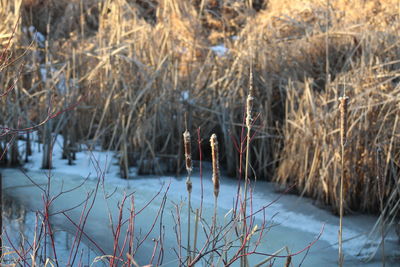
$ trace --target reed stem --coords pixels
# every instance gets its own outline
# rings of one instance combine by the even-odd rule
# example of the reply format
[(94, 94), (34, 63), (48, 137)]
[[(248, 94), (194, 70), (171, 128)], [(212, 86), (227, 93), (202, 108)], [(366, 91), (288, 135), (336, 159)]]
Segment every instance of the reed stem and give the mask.
[(339, 214), (340, 214), (338, 243), (339, 245), (339, 266), (342, 267), (343, 265), (344, 258), (342, 244), (342, 237), (343, 219), (344, 193), (344, 187), (345, 165), (345, 148), (347, 141), (346, 137), (347, 133), (347, 116), (348, 102), (348, 98), (344, 93), (343, 97), (339, 98), (340, 104), (339, 108), (340, 110), (340, 123), (341, 145), (341, 167), (340, 190), (340, 207)]
[(3, 255), (3, 246), (2, 242), (3, 226), (2, 216), (3, 212), (2, 207), (3, 207), (2, 198), (2, 176), (0, 172), (0, 259), (2, 259)]
[(385, 192), (384, 185), (385, 183), (384, 178), (384, 174), (382, 158), (382, 149), (378, 146), (377, 153), (377, 176), (378, 194), (380, 205), (381, 219), (380, 223), (381, 237), (381, 249), (382, 257), (381, 255), (382, 263), (382, 267), (385, 267), (386, 263), (385, 254), (385, 220), (384, 199), (384, 190)]
[[(199, 214), (199, 209), (196, 209), (195, 220), (194, 238), (193, 251), (193, 257), (195, 257), (195, 255), (197, 247), (198, 231)], [(194, 265), (195, 264), (191, 265), (194, 266)]]

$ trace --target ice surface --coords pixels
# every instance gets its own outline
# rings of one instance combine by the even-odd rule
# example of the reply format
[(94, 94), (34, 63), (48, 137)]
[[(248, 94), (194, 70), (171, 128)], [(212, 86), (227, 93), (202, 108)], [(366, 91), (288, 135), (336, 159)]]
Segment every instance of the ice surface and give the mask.
[[(165, 237), (164, 241), (165, 251), (164, 260), (165, 266), (177, 266), (177, 257), (173, 249), (178, 247), (175, 232), (176, 223), (172, 217), (176, 215), (176, 207), (180, 208), (181, 232), (186, 234), (187, 202), (186, 184), (184, 177), (179, 179), (172, 177), (138, 177), (129, 180), (119, 179), (119, 167), (113, 153), (96, 150), (79, 152), (73, 166), (67, 165), (67, 161), (61, 159), (61, 147), (62, 141), (59, 137), (53, 148), (53, 168), (50, 173), (40, 169), (41, 153), (36, 151), (25, 166), (28, 175), (38, 184), (45, 185), (50, 175), (53, 193), (73, 188), (88, 176), (88, 179), (83, 186), (61, 197), (55, 201), (52, 208), (59, 211), (80, 204), (86, 197), (88, 192), (93, 192), (98, 180), (99, 170), (104, 170), (104, 184), (99, 192), (86, 226), (86, 233), (110, 254), (112, 250), (112, 230), (108, 215), (109, 209), (114, 222), (118, 216), (118, 206), (125, 194), (133, 193), (135, 201), (135, 209), (139, 210), (160, 191), (164, 192), (169, 185), (162, 223), (165, 227)], [(252, 196), (253, 212), (266, 206), (265, 214), (268, 225), (273, 225), (262, 240), (258, 251), (265, 253), (272, 253), (287, 245), (291, 253), (301, 250), (314, 240), (324, 227), (320, 240), (313, 245), (307, 255), (303, 253), (293, 258), (295, 266), (299, 265), (305, 255), (303, 266), (337, 266), (337, 240), (339, 219), (328, 211), (317, 208), (307, 199), (303, 199), (293, 195), (280, 195), (275, 192), (273, 184), (259, 181), (253, 184), (254, 191)], [(367, 264), (360, 261), (362, 257), (375, 250), (379, 244), (376, 240), (367, 240), (367, 235), (377, 218), (372, 216), (360, 215), (345, 216), (343, 234), (344, 238), (345, 266), (380, 266), (380, 257)], [(3, 171), (3, 187), (7, 193), (20, 201), (30, 210), (37, 210), (42, 208), (41, 193), (19, 170), (7, 169)], [(199, 174), (195, 173), (192, 178), (193, 185), (192, 200), (193, 210), (200, 207), (201, 200), (203, 200), (203, 216), (210, 225), (213, 214), (213, 189), (210, 170), (206, 168), (203, 177), (203, 194), (201, 190)], [(235, 179), (222, 177), (218, 203), (218, 221), (220, 226), (225, 224), (236, 198), (237, 186)], [(137, 216), (135, 226), (137, 237), (144, 236), (149, 230), (159, 210), (162, 200), (162, 192), (152, 203)], [(139, 263), (147, 264), (155, 242), (149, 241), (144, 243), (135, 256)], [(398, 255), (397, 237), (391, 232), (386, 242), (386, 251), (390, 259)], [(57, 215), (52, 222), (68, 233), (74, 233), (75, 229), (63, 216)], [(67, 213), (74, 221), (79, 219), (81, 207)], [(148, 239), (159, 238), (159, 219)], [(263, 222), (263, 212), (256, 214), (255, 224), (261, 226)], [(251, 265), (261, 261), (266, 256), (252, 256)], [(205, 243), (206, 237), (201, 233), (198, 247)], [(358, 254), (366, 242), (371, 245), (364, 250), (360, 258)], [(276, 259), (275, 266), (282, 266), (285, 259)], [(94, 250), (97, 249), (86, 239), (86, 244)], [(390, 266), (400, 266), (394, 259)], [(136, 176), (133, 168), (130, 176)], [(37, 151), (37, 146), (32, 147)], [(183, 240), (182, 245), (187, 241)]]

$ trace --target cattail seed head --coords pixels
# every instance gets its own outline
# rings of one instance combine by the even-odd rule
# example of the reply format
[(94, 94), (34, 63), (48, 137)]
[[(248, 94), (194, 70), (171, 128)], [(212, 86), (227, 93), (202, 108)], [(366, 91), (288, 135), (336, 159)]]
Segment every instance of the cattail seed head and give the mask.
[(247, 97), (246, 106), (246, 124), (247, 128), (249, 128), (251, 127), (252, 117), (252, 108), (254, 100), (253, 93), (253, 82), (252, 84), (253, 76), (251, 71), (250, 74), (250, 81), (249, 92)]
[(252, 108), (254, 100), (254, 97), (249, 93), (248, 97), (247, 95), (246, 112), (246, 127), (249, 128), (251, 127), (252, 119)]
[(218, 143), (216, 134), (212, 134), (210, 141), (212, 153), (212, 162), (213, 172), (212, 179), (214, 187), (214, 193), (215, 197), (218, 197), (220, 184), (219, 183), (219, 172), (218, 153)]
[(192, 166), (191, 149), (191, 140), (190, 133), (186, 130), (183, 134), (184, 145), (185, 155), (186, 169), (188, 173), (191, 173), (192, 171)]
[(347, 141), (346, 137), (347, 133), (347, 121), (348, 117), (347, 113), (348, 109), (348, 99), (350, 99), (346, 96), (344, 96), (339, 98), (340, 122), (340, 129), (341, 141), (341, 145), (344, 146), (345, 145)]
[(188, 177), (186, 181), (186, 187), (188, 192), (191, 193), (192, 191), (192, 183), (189, 177)]

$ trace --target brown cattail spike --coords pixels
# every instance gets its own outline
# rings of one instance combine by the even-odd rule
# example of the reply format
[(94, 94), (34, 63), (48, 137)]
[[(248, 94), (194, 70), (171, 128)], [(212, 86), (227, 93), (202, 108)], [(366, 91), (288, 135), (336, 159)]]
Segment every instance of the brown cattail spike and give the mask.
[(344, 95), (344, 96), (339, 98), (339, 102), (340, 102), (339, 106), (340, 112), (340, 129), (341, 141), (341, 145), (346, 145), (347, 140), (346, 135), (347, 137), (347, 122), (348, 100), (349, 98), (348, 97)]
[(186, 182), (187, 191), (190, 193), (192, 192), (192, 183), (190, 179), (187, 179)]
[(186, 182), (187, 191), (190, 193), (192, 192), (192, 183), (190, 179), (190, 175), (192, 171), (192, 167), (191, 148), (191, 142), (190, 133), (186, 130), (183, 134), (184, 145), (185, 155), (186, 169), (188, 173), (188, 176)]
[(212, 153), (212, 160), (213, 174), (212, 179), (214, 187), (214, 193), (215, 197), (218, 197), (219, 191), (219, 172), (218, 153), (218, 145), (217, 136), (214, 134), (211, 135), (210, 141)]
[(252, 81), (253, 77), (252, 72), (250, 72), (250, 81), (249, 92), (247, 97), (246, 106), (246, 124), (247, 128), (249, 128), (251, 127), (252, 119), (252, 108), (254, 100), (253, 93), (253, 85)]
[(191, 173), (192, 171), (192, 166), (191, 149), (191, 140), (190, 133), (186, 130), (183, 134), (184, 145), (185, 155), (186, 169), (188, 173)]

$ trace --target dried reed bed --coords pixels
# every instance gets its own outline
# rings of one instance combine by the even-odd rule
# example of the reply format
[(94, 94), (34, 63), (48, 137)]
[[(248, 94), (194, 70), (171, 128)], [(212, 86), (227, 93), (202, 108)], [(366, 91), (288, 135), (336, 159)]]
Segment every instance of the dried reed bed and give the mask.
[(336, 212), (339, 207), (340, 145), (337, 99), (344, 93), (344, 86), (351, 100), (349, 119), (350, 128), (346, 164), (345, 204), (347, 210), (377, 211), (379, 201), (376, 177), (377, 169), (375, 152), (378, 146), (384, 147), (386, 162), (384, 167), (386, 180), (388, 184), (386, 198), (396, 191), (398, 154), (395, 148), (399, 146), (397, 139), (399, 128), (397, 124), (399, 62), (400, 48), (398, 44), (399, 16), (398, 1), (370, 1), (366, 4), (355, 0), (352, 6), (344, 5), (346, 1), (332, 1), (329, 9), (320, 1), (270, 1), (268, 9), (264, 11), (243, 29), (236, 46), (238, 50), (253, 58), (255, 77), (270, 85), (269, 90), (255, 86), (256, 101), (272, 104), (272, 115), (265, 111), (264, 115), (271, 116), (270, 122), (282, 123), (281, 136), (284, 138), (279, 156), (273, 156), (279, 161), (275, 178), (279, 183), (289, 186), (295, 184), (298, 192), (318, 199), (324, 203), (331, 205)]
[[(58, 121), (68, 119), (68, 123), (56, 122), (54, 127), (68, 139), (99, 144), (104, 148), (119, 151), (122, 176), (128, 176), (128, 166), (137, 165), (142, 172), (155, 172), (178, 171), (183, 168), (183, 150), (182, 133), (186, 127), (184, 117), (186, 112), (189, 132), (200, 126), (203, 135), (208, 136), (215, 132), (219, 137), (221, 159), (230, 174), (237, 174), (240, 164), (239, 154), (244, 152), (243, 142), (244, 108), (249, 82), (248, 74), (251, 65), (254, 76), (254, 123), (251, 149), (251, 178), (269, 179), (275, 177), (278, 182), (285, 185), (295, 184), (298, 191), (338, 208), (339, 147), (337, 98), (342, 94), (345, 82), (350, 97), (348, 158), (346, 162), (346, 209), (376, 210), (378, 198), (369, 196), (378, 194), (374, 178), (376, 169), (375, 150), (378, 145), (382, 147), (387, 179), (387, 195), (394, 189), (398, 142), (397, 113), (399, 54), (399, 5), (397, 0), (373, 1), (285, 1), (279, 0), (253, 1), (254, 8), (250, 8), (241, 1), (206, 1), (206, 6), (201, 6), (201, 1), (167, 0), (153, 1), (98, 0), (88, 1), (16, 1), (2, 1), (0, 14), (10, 20), (6, 25), (12, 26), (17, 11), (23, 14), (22, 26), (18, 29), (18, 42), (29, 48), (29, 31), (23, 31), (23, 26), (34, 25), (40, 32), (47, 33), (49, 45), (47, 50), (35, 43), (29, 49), (33, 51), (25, 56), (26, 65), (17, 91), (22, 92), (20, 106), (25, 105), (30, 121), (38, 121), (48, 106), (45, 92), (51, 92), (55, 99), (54, 110), (85, 96), (82, 105)], [(222, 43), (230, 51), (220, 58), (211, 50), (210, 45)], [(44, 82), (39, 71), (47, 56), (49, 64), (48, 83)], [(61, 76), (68, 81), (66, 93), (57, 89)], [(36, 21), (44, 11), (49, 12), (50, 21)], [(5, 119), (12, 109), (3, 105)], [(10, 28), (0, 29), (0, 33), (8, 32)], [(204, 145), (205, 153), (211, 149)]]
[[(290, 84), (287, 94), (287, 112), (284, 129), (285, 143), (282, 153), (282, 160), (277, 172), (277, 180), (281, 183), (288, 185), (296, 184), (298, 192), (318, 199), (337, 210), (339, 206), (340, 154), (339, 121), (339, 110), (335, 96), (346, 86), (346, 92), (350, 97), (348, 120), (349, 129), (348, 133), (345, 163), (345, 201), (347, 210), (377, 211), (379, 201), (377, 175), (379, 168), (385, 168), (386, 184), (386, 197), (396, 190), (399, 154), (396, 150), (400, 144), (396, 137), (399, 133), (398, 117), (399, 113), (398, 101), (400, 89), (393, 81), (399, 74), (380, 69), (338, 76), (342, 82), (331, 84), (327, 91), (319, 92), (312, 92), (311, 87), (312, 81), (308, 80), (304, 83)], [(384, 151), (386, 160), (383, 166), (377, 166), (377, 150), (380, 146)]]

